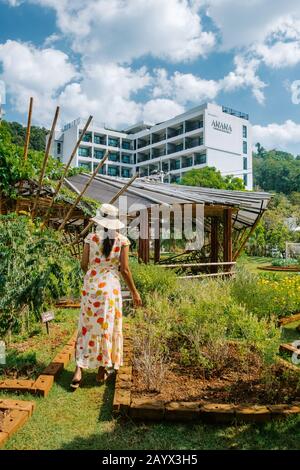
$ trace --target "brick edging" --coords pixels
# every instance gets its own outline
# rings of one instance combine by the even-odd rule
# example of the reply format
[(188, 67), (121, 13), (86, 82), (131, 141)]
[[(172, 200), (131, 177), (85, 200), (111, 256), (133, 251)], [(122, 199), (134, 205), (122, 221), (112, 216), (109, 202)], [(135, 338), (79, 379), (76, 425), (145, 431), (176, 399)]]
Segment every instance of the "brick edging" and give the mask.
[(74, 352), (77, 335), (77, 330), (76, 330), (61, 351), (56, 355), (52, 361), (42, 372), (35, 381), (33, 380), (12, 379), (0, 380), (0, 391), (22, 392), (26, 392), (44, 397), (47, 396), (59, 374), (70, 361)]
[(1, 425), (0, 434), (0, 448), (4, 445), (9, 438), (21, 427), (25, 424), (25, 423), (32, 415), (35, 409), (35, 402), (9, 399), (0, 399), (0, 410), (8, 410), (9, 412), (7, 416), (5, 416)]
[[(292, 404), (260, 405), (238, 404), (240, 405), (213, 403), (205, 403), (197, 401), (191, 402), (165, 402), (153, 399), (132, 398), (132, 368), (133, 346), (128, 327), (124, 334), (124, 355), (125, 359), (124, 364), (117, 373), (116, 380), (113, 404), (113, 413), (116, 415), (128, 416), (134, 420), (149, 421), (166, 421), (181, 422), (200, 421), (217, 424), (229, 423), (233, 421), (251, 423), (262, 423), (278, 417), (283, 417), (296, 414), (300, 414), (300, 402), (292, 402)], [(290, 369), (300, 371), (297, 367), (290, 364), (282, 359), (278, 358), (278, 362)]]

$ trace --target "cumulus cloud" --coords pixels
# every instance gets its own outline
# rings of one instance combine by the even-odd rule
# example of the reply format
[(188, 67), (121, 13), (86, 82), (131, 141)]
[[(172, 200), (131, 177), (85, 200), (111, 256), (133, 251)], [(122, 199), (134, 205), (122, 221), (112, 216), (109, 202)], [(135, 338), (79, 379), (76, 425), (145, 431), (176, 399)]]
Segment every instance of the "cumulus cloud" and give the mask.
[(46, 49), (35, 48), (33, 45), (10, 40), (5, 43), (0, 45), (0, 62), (2, 65), (2, 70), (1, 79), (6, 83), (7, 89), (10, 94), (14, 106), (21, 114), (27, 111), (29, 96), (34, 96), (37, 107), (37, 117), (41, 122), (45, 121), (48, 122), (49, 113), (53, 105), (53, 100), (57, 98), (59, 90), (72, 80), (79, 76), (75, 68), (70, 62), (68, 56), (60, 50), (46, 48)]
[(253, 142), (259, 142), (267, 148), (271, 148), (286, 149), (288, 148), (292, 150), (294, 146), (299, 148), (300, 140), (300, 125), (291, 120), (286, 120), (283, 124), (273, 123), (269, 124), (266, 126), (256, 125), (252, 127), (253, 133)]
[(57, 15), (57, 24), (62, 33), (72, 39), (72, 46), (75, 51), (87, 56), (103, 60), (122, 62), (128, 62), (147, 54), (174, 62), (190, 60), (207, 54), (215, 44), (215, 36), (213, 32), (203, 30), (197, 4), (186, 0), (129, 0), (125, 1), (117, 0), (29, 0), (37, 4), (54, 8)]

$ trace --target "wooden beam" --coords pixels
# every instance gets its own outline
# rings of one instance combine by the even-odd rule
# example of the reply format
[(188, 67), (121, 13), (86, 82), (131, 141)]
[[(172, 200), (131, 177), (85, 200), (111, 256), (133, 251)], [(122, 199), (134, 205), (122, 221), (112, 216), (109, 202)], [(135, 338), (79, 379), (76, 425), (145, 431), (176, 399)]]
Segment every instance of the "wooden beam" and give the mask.
[(223, 260), (226, 262), (231, 262), (232, 260), (232, 212), (231, 208), (229, 208), (224, 210), (223, 223)]
[(29, 109), (28, 116), (26, 133), (24, 149), (24, 156), (23, 154), (24, 161), (27, 161), (28, 156), (28, 152), (30, 140), (31, 126), (32, 113), (33, 105), (33, 97), (30, 97)]
[(165, 264), (161, 264), (158, 266), (165, 268), (172, 268), (191, 267), (200, 267), (219, 266), (229, 265), (232, 266), (236, 264), (237, 263), (233, 261), (231, 262), (222, 262), (202, 263), (183, 263)]
[(58, 107), (57, 106), (56, 110), (52, 125), (47, 144), (45, 153), (42, 167), (38, 183), (38, 187), (31, 215), (32, 219), (34, 217), (36, 209), (38, 205), (38, 201), (40, 194), (43, 180), (48, 160), (50, 152), (52, 141), (54, 135), (59, 113), (60, 108)]
[(229, 272), (214, 273), (208, 274), (193, 275), (183, 276), (179, 276), (179, 279), (185, 279), (202, 278), (212, 277), (227, 276), (231, 276), (235, 274), (236, 273), (231, 271)]
[(62, 230), (65, 226), (73, 211), (77, 205), (80, 201), (86, 191), (94, 179), (98, 172), (103, 166), (108, 157), (108, 151), (107, 149), (103, 158), (99, 163), (88, 181), (82, 190), (78, 195), (65, 217), (58, 229), (58, 231)]
[[(210, 239), (211, 245), (211, 261), (212, 263), (216, 263), (218, 262), (219, 250), (219, 219), (216, 217), (212, 217), (211, 220), (211, 241)], [(211, 273), (215, 273), (219, 270), (215, 264), (211, 264)]]
[(149, 224), (149, 211), (145, 209), (140, 211), (140, 232), (138, 250), (138, 254), (139, 262), (142, 262), (148, 265), (150, 256)]
[(42, 225), (42, 228), (46, 225), (50, 217), (51, 211), (52, 208), (56, 197), (60, 190), (63, 183), (65, 177), (68, 171), (74, 157), (75, 156), (83, 137), (88, 128), (92, 118), (90, 115), (86, 123), (82, 132), (79, 137), (75, 146), (67, 163), (67, 164), (64, 169), (61, 179), (60, 179), (53, 195), (51, 203), (46, 214), (45, 219)]

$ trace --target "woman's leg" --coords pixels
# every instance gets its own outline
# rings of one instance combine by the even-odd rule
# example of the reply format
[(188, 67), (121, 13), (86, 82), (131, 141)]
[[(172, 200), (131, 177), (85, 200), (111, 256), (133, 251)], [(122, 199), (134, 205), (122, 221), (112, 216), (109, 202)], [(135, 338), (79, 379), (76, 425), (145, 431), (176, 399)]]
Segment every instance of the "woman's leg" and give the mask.
[(76, 366), (76, 367), (72, 381), (80, 381), (82, 378), (82, 369), (78, 366)]

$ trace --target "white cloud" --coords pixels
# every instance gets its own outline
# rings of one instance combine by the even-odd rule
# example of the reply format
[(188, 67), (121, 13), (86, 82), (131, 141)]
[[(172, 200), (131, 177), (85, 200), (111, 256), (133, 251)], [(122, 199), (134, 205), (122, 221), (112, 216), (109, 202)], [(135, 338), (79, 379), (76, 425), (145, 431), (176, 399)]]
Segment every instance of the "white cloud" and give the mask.
[(176, 71), (169, 79), (167, 70), (163, 69), (158, 69), (155, 71), (156, 77), (155, 82), (155, 86), (153, 90), (153, 97), (160, 97), (162, 96), (172, 98), (180, 104), (195, 103), (214, 99), (217, 95), (220, 89), (218, 81), (212, 80), (205, 80), (190, 73), (188, 74), (184, 74)]
[(294, 81), (293, 81), (290, 87), (292, 97), (291, 97), (293, 105), (294, 104), (300, 104), (300, 80), (296, 80)]
[(142, 117), (146, 122), (155, 123), (164, 121), (184, 112), (184, 107), (183, 107), (172, 100), (168, 99), (161, 99), (157, 98), (159, 99), (154, 99), (150, 100), (143, 106)]
[(259, 60), (252, 58), (247, 58), (239, 55), (234, 58), (235, 67), (234, 71), (230, 72), (222, 81), (222, 87), (224, 91), (233, 91), (237, 89), (242, 88), (250, 87), (254, 96), (259, 103), (263, 104), (265, 99), (264, 94), (262, 90), (267, 86), (258, 76), (256, 73), (259, 66)]
[(216, 43), (214, 33), (203, 31), (197, 4), (188, 0), (72, 0), (29, 0), (34, 3), (54, 8), (57, 15), (57, 24), (62, 33), (71, 38), (74, 50), (85, 56), (105, 60), (121, 62), (128, 62), (147, 54), (174, 62), (191, 60), (208, 53)]
[(274, 44), (270, 46), (263, 44), (256, 46), (256, 54), (261, 57), (265, 64), (270, 67), (275, 68), (279, 68), (289, 66), (293, 66), (300, 62), (300, 41), (293, 41), (285, 42), (279, 41)]
[(291, 120), (287, 120), (282, 124), (272, 123), (265, 126), (257, 125), (253, 126), (253, 143), (259, 142), (268, 149), (272, 148), (276, 148), (286, 150), (287, 148), (293, 151), (297, 145), (299, 150), (300, 138), (300, 125)]
[(59, 90), (72, 80), (78, 76), (74, 66), (70, 63), (67, 55), (60, 51), (55, 49), (40, 49), (36, 48), (32, 45), (13, 41), (8, 41), (0, 46), (0, 62), (2, 65), (2, 71), (1, 78), (6, 84), (7, 89), (11, 96), (14, 107), (21, 113), (26, 113), (29, 99), (32, 95), (35, 99), (35, 111), (40, 122), (44, 121), (48, 122), (49, 114), (52, 110), (53, 104), (53, 100), (57, 97)]

